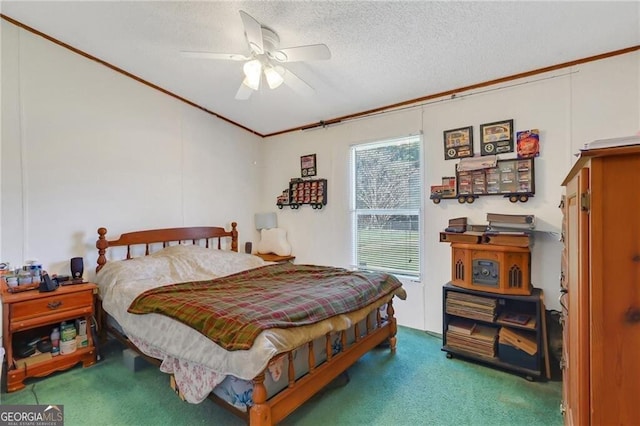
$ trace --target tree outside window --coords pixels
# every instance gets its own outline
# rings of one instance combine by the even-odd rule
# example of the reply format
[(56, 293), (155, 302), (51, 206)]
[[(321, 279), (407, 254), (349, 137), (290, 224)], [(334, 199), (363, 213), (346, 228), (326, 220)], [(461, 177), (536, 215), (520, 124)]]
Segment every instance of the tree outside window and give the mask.
[(421, 136), (412, 137), (356, 146), (352, 147), (353, 207), (353, 227), (355, 264), (358, 268), (380, 270), (402, 275), (420, 276), (420, 222), (422, 197), (421, 160)]

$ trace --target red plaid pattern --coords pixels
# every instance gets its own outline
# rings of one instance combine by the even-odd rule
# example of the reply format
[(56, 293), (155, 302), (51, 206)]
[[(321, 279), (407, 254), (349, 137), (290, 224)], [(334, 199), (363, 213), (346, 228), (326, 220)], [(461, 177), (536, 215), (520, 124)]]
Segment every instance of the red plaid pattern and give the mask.
[(393, 275), (376, 272), (349, 271), (341, 268), (286, 263), (265, 266), (212, 280), (174, 284), (148, 290), (137, 297), (128, 308), (128, 312), (136, 314), (157, 313), (171, 317), (197, 330), (227, 350), (244, 350), (251, 347), (255, 338), (265, 329), (293, 327), (315, 323), (333, 316), (360, 309), (391, 293), (402, 285)]

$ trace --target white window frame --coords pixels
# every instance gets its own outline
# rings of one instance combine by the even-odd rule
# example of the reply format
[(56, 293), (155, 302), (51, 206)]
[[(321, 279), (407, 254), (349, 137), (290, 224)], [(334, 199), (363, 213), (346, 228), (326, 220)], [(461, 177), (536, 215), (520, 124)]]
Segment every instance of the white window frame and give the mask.
[[(424, 140), (421, 134), (402, 137), (385, 139), (371, 142), (365, 142), (351, 145), (349, 150), (350, 154), (349, 158), (350, 178), (350, 200), (351, 234), (352, 257), (351, 261), (353, 269), (366, 269), (377, 270), (394, 274), (400, 278), (404, 278), (412, 280), (421, 280), (421, 276), (423, 272), (424, 264), (422, 253), (423, 248), (424, 176)], [(355, 152), (358, 148), (373, 148), (413, 140), (417, 140), (419, 144), (419, 157), (420, 169), (419, 171), (420, 193), (419, 207), (415, 209), (356, 209), (355, 184), (356, 173)], [(409, 272), (403, 273), (393, 269), (377, 268), (361, 268), (358, 264), (358, 216), (361, 214), (417, 215), (418, 225), (418, 257), (419, 265), (418, 272), (415, 274)]]

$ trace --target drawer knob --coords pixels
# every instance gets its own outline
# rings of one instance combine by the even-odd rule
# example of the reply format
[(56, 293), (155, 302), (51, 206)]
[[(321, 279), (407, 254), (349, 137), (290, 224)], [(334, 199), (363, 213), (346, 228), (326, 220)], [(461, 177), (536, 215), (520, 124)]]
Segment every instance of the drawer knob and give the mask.
[(56, 309), (63, 305), (61, 301), (52, 301), (54, 302), (49, 302), (47, 305), (49, 309)]

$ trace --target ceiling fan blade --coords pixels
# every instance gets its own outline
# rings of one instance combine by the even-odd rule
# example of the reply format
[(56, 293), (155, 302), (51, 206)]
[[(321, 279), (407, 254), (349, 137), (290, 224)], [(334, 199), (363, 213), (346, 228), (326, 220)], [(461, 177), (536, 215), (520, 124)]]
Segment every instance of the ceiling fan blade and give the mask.
[(241, 61), (252, 59), (250, 57), (240, 54), (218, 53), (202, 51), (180, 51), (181, 56), (193, 58), (212, 59), (224, 60)]
[(241, 84), (236, 93), (236, 99), (240, 101), (245, 101), (251, 97), (251, 93), (253, 93), (253, 89), (250, 87), (243, 84)]
[(239, 11), (243, 22), (245, 36), (250, 47), (252, 51), (258, 54), (264, 54), (263, 41), (262, 28), (260, 23), (244, 11)]
[(277, 67), (283, 70), (278, 70), (284, 79), (284, 83), (298, 93), (305, 95), (312, 95), (316, 92), (313, 88), (288, 69), (281, 67)]
[(312, 61), (310, 60), (327, 60), (331, 58), (331, 53), (328, 47), (324, 44), (316, 44), (314, 45), (300, 46), (288, 48), (280, 49), (273, 52), (272, 56), (276, 61), (281, 62)]

